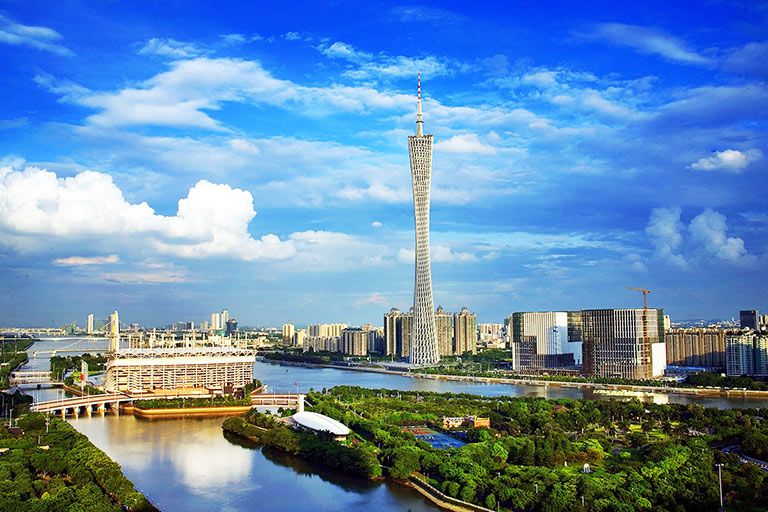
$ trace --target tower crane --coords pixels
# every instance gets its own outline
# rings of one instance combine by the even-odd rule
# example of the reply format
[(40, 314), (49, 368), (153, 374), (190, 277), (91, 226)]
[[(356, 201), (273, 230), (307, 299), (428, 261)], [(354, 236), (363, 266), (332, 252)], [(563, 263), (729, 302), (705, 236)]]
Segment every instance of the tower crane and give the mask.
[(643, 325), (643, 331), (644, 341), (648, 342), (647, 325), (647, 314), (648, 310), (647, 305), (647, 295), (652, 291), (647, 289), (646, 289), (627, 286), (626, 288), (642, 292), (644, 296), (644, 302)]

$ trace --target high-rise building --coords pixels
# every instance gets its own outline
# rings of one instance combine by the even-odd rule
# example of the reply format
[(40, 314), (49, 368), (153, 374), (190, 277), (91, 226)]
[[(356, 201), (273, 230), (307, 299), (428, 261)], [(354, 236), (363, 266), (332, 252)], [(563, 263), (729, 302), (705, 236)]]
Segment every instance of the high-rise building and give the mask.
[(298, 347), (303, 347), (306, 337), (306, 329), (296, 329), (293, 336), (292, 345)]
[(768, 375), (768, 335), (763, 334), (736, 332), (730, 332), (725, 336), (726, 354), (726, 371), (729, 376), (740, 376), (744, 375), (753, 376), (764, 376)]
[(408, 137), (414, 205), (415, 225), (415, 274), (413, 326), (410, 345), (409, 362), (416, 365), (433, 365), (439, 362), (439, 353), (433, 305), (429, 235), (430, 193), (433, 135), (423, 135), (423, 128), (420, 81), (419, 74), (418, 85), (417, 112), (417, 133)]
[(450, 356), (455, 354), (454, 343), (454, 336), (453, 315), (443, 310), (442, 306), (439, 305), (435, 313), (435, 320), (437, 335), (439, 355), (442, 357), (445, 356)]
[(94, 316), (93, 314), (89, 314), (87, 318), (86, 330), (86, 334), (90, 335), (94, 333)]
[(217, 331), (221, 330), (221, 317), (219, 313), (212, 313), (211, 315), (210, 330), (213, 331)]
[(758, 330), (759, 326), (759, 322), (760, 316), (758, 310), (740, 310), (740, 324), (741, 328), (750, 328), (754, 330)]
[[(581, 310), (583, 335), (583, 373), (588, 376), (605, 377), (616, 377), (634, 379), (644, 379), (659, 375), (666, 362), (665, 347), (652, 345), (664, 343), (663, 320), (663, 309), (598, 309), (598, 310)], [(653, 361), (654, 354), (657, 360), (655, 365)], [(663, 355), (664, 363), (660, 362)]]
[(476, 316), (474, 313), (470, 313), (466, 307), (463, 307), (460, 312), (454, 315), (454, 323), (455, 353), (460, 356), (466, 353), (477, 354), (477, 331)]
[(399, 357), (410, 357), (410, 352), (411, 332), (413, 317), (413, 308), (411, 308), (407, 314), (400, 312), (397, 308), (393, 307), (390, 312), (384, 315), (384, 323), (385, 355)]
[(368, 349), (371, 344), (371, 340), (375, 335), (375, 331), (358, 328), (347, 328), (342, 331), (340, 350), (346, 354), (356, 356), (364, 356), (368, 355)]
[(119, 316), (116, 310), (110, 317), (109, 331), (110, 339), (110, 351), (113, 352), (117, 351), (120, 347), (120, 327)]
[(227, 323), (229, 319), (229, 313), (228, 309), (223, 309), (221, 313), (220, 328), (221, 329), (226, 329)]
[(727, 331), (723, 329), (707, 328), (689, 328), (685, 329), (670, 329), (665, 334), (667, 364), (671, 366), (722, 368), (726, 368), (725, 351), (725, 339)]
[[(507, 322), (511, 332), (511, 341), (514, 354), (513, 363), (513, 369), (522, 371), (570, 367), (581, 363), (582, 353), (581, 332), (577, 323), (581, 317), (580, 313), (576, 316), (569, 318), (569, 312), (562, 311), (561, 312), (520, 312), (512, 314)], [(570, 337), (572, 333), (574, 340)]]
[(295, 331), (295, 326), (291, 323), (287, 323), (282, 325), (282, 338), (283, 342), (289, 343), (293, 342)]

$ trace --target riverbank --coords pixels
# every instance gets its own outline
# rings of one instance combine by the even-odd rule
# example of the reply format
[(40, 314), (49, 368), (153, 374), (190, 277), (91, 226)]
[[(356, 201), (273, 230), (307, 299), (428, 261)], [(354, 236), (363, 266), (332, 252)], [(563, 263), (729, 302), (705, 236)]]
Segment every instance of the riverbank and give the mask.
[[(423, 481), (416, 475), (406, 480), (377, 476), (366, 477), (373, 480), (387, 479), (393, 482), (415, 490), (434, 504), (442, 509), (454, 512), (493, 512), (492, 510), (448, 496)], [(222, 431), (226, 434), (238, 437), (255, 443), (262, 444), (264, 436), (268, 434), (271, 429), (258, 426), (239, 417), (227, 419), (222, 425)], [(269, 445), (296, 456), (302, 457), (305, 455), (292, 453), (284, 447), (270, 442)], [(323, 441), (331, 446), (338, 446), (336, 441)], [(320, 461), (327, 464), (327, 461)]]
[(244, 414), (252, 408), (252, 405), (234, 406), (192, 407), (144, 409), (136, 405), (126, 405), (121, 407), (121, 411), (128, 414), (132, 414), (136, 417), (147, 418), (174, 417), (187, 416), (228, 416)]
[(582, 388), (598, 390), (631, 391), (642, 393), (665, 393), (703, 396), (768, 398), (768, 391), (757, 390), (685, 388), (666, 386), (649, 386), (625, 384), (611, 384), (573, 381), (551, 381), (539, 379), (523, 379), (492, 377), (448, 375), (438, 374), (404, 373), (403, 375), (416, 378), (453, 381), (476, 382), (495, 384), (524, 385), (569, 388)]
[(0, 500), (0, 510), (96, 510), (113, 511), (128, 510), (148, 512), (158, 511), (123, 473), (120, 466), (99, 449), (85, 436), (77, 431), (67, 422), (38, 413), (31, 413), (17, 419), (17, 427), (0, 436), (0, 473), (6, 475)]
[[(574, 388), (611, 391), (627, 391), (639, 393), (658, 393), (720, 398), (736, 397), (741, 398), (768, 398), (768, 391), (743, 389), (726, 389), (716, 388), (710, 389), (667, 386), (654, 386), (630, 384), (613, 384), (589, 382), (518, 378), (416, 373), (405, 371), (388, 370), (381, 368), (375, 368), (356, 366), (344, 366), (329, 364), (320, 364), (266, 359), (262, 357), (260, 361), (272, 364), (317, 369), (323, 368), (371, 373), (397, 375), (405, 377), (449, 381), (482, 383), (493, 384), (536, 386), (558, 388)], [(622, 394), (616, 394), (616, 398), (628, 397)]]

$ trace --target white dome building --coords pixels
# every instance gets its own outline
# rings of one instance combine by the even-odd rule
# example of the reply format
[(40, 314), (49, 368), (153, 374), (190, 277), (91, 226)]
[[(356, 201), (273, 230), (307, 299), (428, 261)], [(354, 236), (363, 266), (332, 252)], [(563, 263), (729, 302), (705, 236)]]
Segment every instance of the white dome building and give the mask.
[(350, 433), (349, 428), (343, 424), (331, 418), (321, 414), (307, 411), (303, 411), (295, 414), (290, 419), (298, 426), (305, 429), (319, 432), (322, 431), (328, 432), (333, 436), (334, 440), (345, 440)]

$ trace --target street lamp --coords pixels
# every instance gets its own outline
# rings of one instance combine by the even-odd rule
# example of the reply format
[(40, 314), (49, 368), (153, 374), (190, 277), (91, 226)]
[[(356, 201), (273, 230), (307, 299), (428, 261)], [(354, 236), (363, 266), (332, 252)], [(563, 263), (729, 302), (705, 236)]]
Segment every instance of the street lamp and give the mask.
[(721, 512), (725, 512), (723, 501), (722, 478), (722, 468), (724, 464), (720, 463), (716, 463), (717, 469), (718, 467), (719, 485), (720, 503), (720, 507), (719, 511)]

